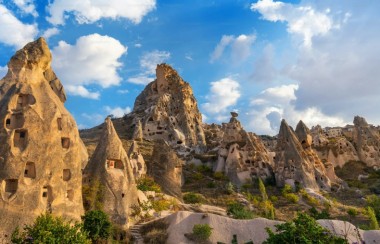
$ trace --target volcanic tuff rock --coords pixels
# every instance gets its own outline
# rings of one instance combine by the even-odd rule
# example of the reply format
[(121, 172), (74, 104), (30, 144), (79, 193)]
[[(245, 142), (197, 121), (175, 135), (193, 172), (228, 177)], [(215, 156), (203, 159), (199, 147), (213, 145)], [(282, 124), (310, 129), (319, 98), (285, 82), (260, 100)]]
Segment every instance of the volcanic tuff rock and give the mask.
[(147, 171), (145, 161), (141, 153), (138, 145), (136, 141), (133, 141), (132, 145), (129, 150), (128, 152), (128, 156), (130, 161), (133, 172), (134, 175), (136, 180), (146, 175)]
[(0, 211), (1, 220), (0, 229), (5, 232), (11, 233), (17, 225), (21, 226), (34, 220), (36, 216), (47, 211), (71, 219), (79, 220), (83, 212), (81, 188), (82, 180), (81, 167), (87, 163), (88, 157), (86, 149), (81, 141), (75, 121), (63, 105), (66, 99), (64, 90), (59, 80), (51, 69), (51, 53), (44, 39), (42, 38), (28, 44), (14, 55), (8, 64), (8, 73), (0, 82), (0, 131), (0, 182), (1, 186)]
[(275, 163), (275, 174), (277, 186), (281, 187), (287, 184), (294, 185), (297, 183), (306, 188), (330, 190), (331, 182), (327, 175), (326, 169), (318, 157), (312, 150), (310, 147), (311, 141), (307, 127), (301, 121), (297, 126), (302, 145), (291, 127), (289, 127), (285, 120), (282, 120), (277, 144)]
[(213, 150), (218, 150), (218, 160), (214, 170), (217, 172), (224, 172), (230, 179), (234, 183), (238, 185), (244, 184), (248, 180), (259, 177), (264, 180), (273, 176), (272, 166), (273, 162), (266, 149), (261, 140), (255, 134), (246, 132), (241, 125), (237, 118), (238, 116), (237, 112), (232, 112), (229, 123), (223, 123), (221, 127), (214, 125), (206, 127), (208, 137), (207, 141), (209, 141), (216, 146)]
[(148, 166), (148, 174), (153, 176), (154, 180), (159, 184), (164, 192), (169, 195), (181, 198), (182, 197), (181, 188), (183, 182), (182, 177), (182, 166), (184, 162), (180, 159), (178, 157), (174, 150), (168, 145), (168, 143), (162, 140), (158, 140), (155, 144), (153, 151), (152, 158), (152, 162), (146, 166)]
[(354, 120), (353, 141), (355, 147), (357, 151), (359, 159), (367, 164), (367, 166), (374, 166), (380, 168), (380, 137), (379, 133), (373, 126), (369, 125), (363, 117), (355, 116)]
[[(189, 84), (183, 80), (173, 68), (166, 64), (159, 64), (156, 69), (156, 80), (148, 84), (141, 94), (136, 99), (132, 113), (128, 114), (125, 119), (130, 126), (135, 128), (135, 138), (142, 133), (137, 132), (141, 129), (144, 139), (162, 139), (168, 142), (172, 145), (195, 146), (205, 146), (205, 140), (202, 125), (202, 116), (198, 109), (196, 100)], [(141, 127), (139, 125), (139, 120), (141, 123)]]
[[(96, 199), (100, 201), (104, 211), (109, 215), (112, 222), (125, 230), (128, 226), (128, 218), (132, 206), (138, 204), (137, 197), (137, 189), (132, 169), (127, 154), (124, 149), (122, 143), (117, 134), (110, 118), (108, 117), (105, 121), (105, 125), (98, 144), (89, 162), (84, 170), (84, 177), (83, 181), (84, 186), (97, 192), (95, 195), (101, 196)], [(95, 202), (85, 202), (87, 207), (94, 208)]]

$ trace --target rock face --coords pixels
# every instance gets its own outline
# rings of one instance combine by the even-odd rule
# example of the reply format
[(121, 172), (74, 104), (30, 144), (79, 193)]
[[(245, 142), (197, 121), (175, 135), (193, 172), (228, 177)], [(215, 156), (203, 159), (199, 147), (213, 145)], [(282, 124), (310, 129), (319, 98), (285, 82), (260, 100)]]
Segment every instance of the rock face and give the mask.
[(63, 87), (51, 68), (51, 53), (44, 39), (41, 38), (28, 44), (13, 56), (8, 64), (8, 73), (0, 82), (0, 131), (0, 195), (0, 214), (1, 218), (0, 229), (5, 232), (11, 233), (16, 226), (31, 222), (40, 214), (48, 212), (71, 219), (79, 220), (83, 212), (82, 196), (81, 191), (82, 177), (81, 168), (87, 163), (88, 157), (86, 149), (80, 138), (75, 121), (63, 105), (66, 99)]
[(133, 172), (134, 175), (136, 180), (146, 175), (147, 171), (147, 167), (146, 166), (145, 161), (141, 153), (138, 145), (136, 141), (133, 141), (132, 145), (129, 150), (128, 153), (128, 155)]
[(355, 147), (357, 151), (359, 159), (364, 162), (369, 166), (374, 167), (380, 167), (380, 136), (378, 131), (373, 127), (369, 125), (363, 117), (355, 116), (354, 120), (353, 141)]
[[(331, 189), (331, 181), (329, 178), (325, 167), (316, 154), (311, 148), (311, 144), (312, 140), (308, 129), (301, 120), (297, 127), (296, 134), (291, 127), (289, 127), (285, 120), (282, 120), (277, 144), (275, 163), (275, 174), (277, 186), (282, 187), (286, 184), (294, 185), (299, 184), (305, 188), (329, 190)], [(336, 175), (332, 172), (330, 172), (331, 175)], [(338, 181), (336, 178), (332, 180)]]
[(152, 176), (156, 182), (160, 185), (163, 191), (167, 194), (177, 197), (181, 198), (182, 196), (181, 190), (182, 182), (182, 169), (183, 161), (180, 159), (178, 157), (174, 150), (163, 140), (158, 140), (155, 144), (152, 157), (152, 161), (148, 166), (148, 174)]
[(237, 112), (232, 112), (231, 115), (232, 116), (229, 123), (224, 123), (220, 128), (215, 125), (208, 128), (206, 134), (210, 136), (207, 140), (217, 145), (213, 150), (218, 149), (218, 160), (215, 167), (215, 172), (224, 172), (234, 184), (240, 185), (245, 183), (253, 178), (260, 178), (264, 180), (273, 177), (273, 173), (272, 166), (273, 162), (261, 140), (255, 134), (246, 132), (241, 125), (237, 118), (238, 116)]
[[(156, 80), (147, 85), (141, 94), (137, 98), (135, 102), (133, 111), (125, 120), (132, 119), (131, 127), (135, 128), (135, 135), (142, 134), (137, 131), (141, 128), (144, 139), (162, 139), (168, 142), (172, 145), (197, 146), (205, 146), (205, 140), (202, 125), (202, 118), (197, 106), (197, 103), (190, 86), (187, 82), (183, 81), (176, 71), (167, 64), (159, 64), (156, 69)], [(138, 125), (141, 120), (141, 127)]]
[[(105, 119), (105, 125), (97, 147), (92, 156), (84, 171), (84, 177), (83, 181), (85, 186), (96, 191), (97, 198), (104, 211), (109, 215), (112, 222), (125, 230), (128, 226), (128, 218), (132, 206), (138, 204), (137, 197), (137, 189), (132, 169), (128, 157), (116, 132), (110, 118)], [(92, 206), (95, 204), (90, 202), (85, 204)]]

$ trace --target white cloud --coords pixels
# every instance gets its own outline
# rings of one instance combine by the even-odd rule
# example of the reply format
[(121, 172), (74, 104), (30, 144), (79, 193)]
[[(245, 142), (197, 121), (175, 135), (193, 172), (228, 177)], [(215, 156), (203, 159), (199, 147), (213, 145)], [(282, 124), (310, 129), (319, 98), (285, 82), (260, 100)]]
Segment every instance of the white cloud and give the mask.
[[(91, 114), (86, 113), (82, 113), (81, 116), (86, 119), (86, 120), (90, 122), (91, 126), (97, 125), (103, 123), (106, 117), (106, 115), (97, 113)], [(89, 126), (87, 125), (83, 125), (80, 127), (85, 128), (89, 128)]]
[(212, 63), (220, 59), (225, 52), (228, 47), (229, 49), (229, 53), (231, 61), (235, 63), (242, 62), (246, 60), (250, 56), (251, 52), (251, 47), (257, 37), (254, 35), (245, 35), (243, 34), (236, 37), (232, 35), (223, 35), (220, 41), (215, 48), (210, 57), (210, 62)]
[(147, 84), (155, 79), (155, 72), (157, 65), (158, 64), (162, 63), (169, 59), (171, 55), (169, 52), (165, 51), (153, 50), (155, 51), (145, 53), (140, 59), (140, 73), (137, 75), (128, 79), (128, 82), (136, 84), (146, 85)]
[(142, 44), (138, 43), (137, 42), (134, 46), (137, 48), (141, 48), (142, 46)]
[(209, 84), (211, 85), (209, 95), (205, 98), (209, 101), (201, 105), (202, 109), (210, 116), (211, 113), (215, 119), (219, 121), (225, 120), (226, 116), (221, 114), (228, 112), (227, 109), (236, 104), (241, 95), (240, 92), (240, 86), (238, 82), (230, 78), (224, 78), (218, 81), (212, 82)]
[[(95, 84), (105, 88), (120, 84), (121, 78), (116, 71), (123, 65), (117, 60), (127, 52), (127, 47), (123, 46), (119, 41), (111, 37), (95, 34), (79, 37), (74, 45), (71, 45), (63, 41), (58, 42), (58, 46), (54, 47), (52, 51), (53, 55), (53, 67), (63, 83), (65, 87), (71, 86), (69, 91), (73, 94), (91, 98), (98, 98), (98, 92), (88, 93), (85, 90), (85, 85)], [(77, 93), (74, 89), (78, 89)]]
[(34, 17), (38, 17), (38, 14), (35, 8), (34, 1), (32, 0), (13, 0), (14, 4), (25, 13), (27, 14), (31, 14)]
[(37, 24), (25, 24), (23, 23), (13, 15), (11, 11), (7, 9), (4, 5), (0, 4), (0, 24), (1, 28), (0, 35), (0, 42), (18, 48), (22, 47), (29, 42), (33, 41), (35, 37), (36, 37), (38, 33), (38, 29)]
[(60, 33), (60, 30), (58, 28), (54, 27), (46, 29), (42, 35), (45, 39), (49, 39), (51, 37)]
[(122, 18), (128, 19), (136, 24), (140, 23), (143, 17), (151, 11), (155, 9), (156, 4), (156, 0), (113, 0), (109, 1), (93, 0), (77, 1), (79, 0), (54, 0), (48, 7), (48, 11), (50, 15), (47, 19), (49, 22), (55, 25), (63, 25), (65, 21), (68, 17), (68, 13), (73, 14), (77, 22), (81, 24), (86, 23), (93, 23), (103, 18), (117, 19)]
[(337, 116), (331, 116), (324, 114), (318, 107), (310, 107), (300, 110), (296, 108), (294, 103), (297, 99), (295, 92), (299, 89), (299, 85), (295, 84), (290, 84), (288, 85), (283, 85), (266, 89), (257, 96), (251, 100), (251, 107), (250, 118), (251, 116), (249, 128), (253, 130), (256, 133), (274, 135), (278, 133), (278, 131), (281, 119), (285, 119), (291, 125), (296, 125), (300, 119), (310, 126), (320, 124), (324, 126), (341, 126), (345, 124), (345, 120)]
[(121, 94), (125, 94), (129, 93), (129, 90), (123, 89), (125, 90), (117, 90), (117, 93)]
[(122, 108), (123, 107), (118, 107), (112, 108), (108, 106), (105, 106), (105, 111), (110, 114), (114, 115), (116, 117), (122, 117), (126, 114), (130, 113), (131, 112), (131, 108), (127, 106), (128, 107)]
[(315, 36), (321, 36), (326, 35), (331, 29), (339, 27), (338, 25), (334, 25), (332, 18), (328, 16), (329, 8), (324, 11), (317, 11), (313, 8), (309, 6), (298, 6), (291, 4), (284, 3), (279, 1), (267, 0), (259, 0), (258, 2), (251, 5), (251, 10), (260, 12), (263, 18), (270, 21), (275, 22), (279, 21), (282, 22), (287, 22), (287, 32), (295, 34), (302, 36), (304, 46), (308, 47), (312, 47), (312, 38)]
[(71, 85), (67, 85), (66, 88), (67, 91), (72, 95), (81, 96), (85, 98), (94, 99), (99, 99), (100, 95), (100, 93), (98, 92), (91, 92), (83, 86), (79, 85), (75, 86)]
[(0, 67), (0, 79), (1, 79), (7, 74), (8, 68), (7, 66), (2, 67), (1, 65)]

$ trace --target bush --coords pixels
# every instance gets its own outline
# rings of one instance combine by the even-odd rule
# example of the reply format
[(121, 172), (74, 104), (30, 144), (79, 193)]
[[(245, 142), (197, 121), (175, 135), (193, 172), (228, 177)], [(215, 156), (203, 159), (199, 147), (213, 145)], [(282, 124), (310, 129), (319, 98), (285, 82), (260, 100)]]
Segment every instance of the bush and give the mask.
[(377, 230), (379, 229), (379, 225), (375, 214), (375, 211), (370, 207), (367, 208), (367, 213), (370, 220), (370, 223), (369, 228), (372, 230)]
[(317, 220), (320, 219), (330, 219), (331, 217), (329, 211), (326, 209), (325, 209), (320, 212), (314, 207), (312, 207), (309, 211), (311, 217)]
[(275, 217), (275, 209), (272, 203), (268, 200), (267, 200), (260, 203), (260, 208), (261, 208), (263, 212), (263, 216), (266, 218), (270, 219), (274, 219)]
[(240, 203), (234, 202), (233, 202), (227, 205), (227, 214), (236, 219), (252, 219), (253, 217), (253, 213), (246, 207)]
[(111, 234), (111, 227), (112, 227), (111, 223), (107, 214), (102, 211), (98, 210), (92, 210), (94, 211), (89, 211), (85, 213), (85, 215), (81, 217), (83, 222), (83, 230), (87, 232), (92, 241), (105, 240), (109, 239), (108, 238)]
[(142, 191), (153, 191), (159, 193), (161, 192), (161, 189), (159, 185), (155, 182), (153, 178), (146, 176), (142, 178), (141, 177), (138, 181), (137, 179), (137, 188)]
[(213, 178), (217, 180), (224, 180), (228, 179), (224, 174), (223, 172), (216, 172), (213, 174)]
[(371, 207), (375, 212), (377, 220), (380, 221), (380, 197), (379, 197), (375, 195), (369, 195), (371, 196), (367, 196), (366, 200), (367, 204), (367, 206)]
[(356, 217), (358, 215), (358, 211), (354, 208), (349, 208), (347, 211), (347, 213), (350, 217), (351, 219)]
[(103, 184), (98, 180), (100, 179), (92, 179), (91, 183), (89, 184), (84, 184), (82, 187), (82, 191), (84, 206), (85, 210), (102, 210), (103, 208), (104, 196), (105, 188)]
[(304, 213), (298, 213), (296, 218), (292, 221), (282, 224), (276, 225), (276, 234), (270, 228), (265, 228), (269, 236), (267, 240), (262, 243), (267, 244), (290, 243), (325, 243), (338, 244), (349, 243), (345, 239), (335, 236), (328, 230), (324, 228), (316, 222), (316, 220)]
[(230, 182), (228, 182), (225, 186), (225, 190), (227, 194), (231, 194), (234, 193), (235, 188), (233, 184)]
[(18, 226), (12, 234), (11, 239), (12, 243), (22, 244), (23, 243), (59, 243), (66, 244), (76, 243), (80, 244), (84, 243), (87, 244), (91, 243), (86, 232), (82, 231), (82, 225), (78, 223), (72, 224), (68, 222), (64, 222), (62, 218), (58, 217), (54, 217), (50, 214), (46, 214), (38, 216), (32, 225), (26, 225), (23, 232), (20, 232)]
[(192, 234), (193, 238), (197, 241), (204, 241), (208, 240), (212, 233), (212, 228), (207, 224), (196, 224), (193, 226), (193, 230)]
[(204, 173), (208, 174), (206, 173), (210, 174), (212, 173), (212, 169), (207, 165), (204, 164), (196, 166), (196, 171), (200, 173)]
[(312, 206), (313, 206), (313, 208), (319, 205), (319, 201), (314, 197), (308, 194), (304, 189), (300, 189), (300, 191), (299, 191), (304, 201), (305, 199), (306, 203)]
[(294, 192), (292, 187), (290, 185), (286, 184), (285, 185), (282, 190), (282, 195), (288, 194), (289, 193), (293, 193)]
[(170, 207), (172, 204), (172, 202), (168, 200), (164, 199), (161, 199), (157, 200), (153, 200), (151, 204), (152, 204), (153, 209), (157, 212), (160, 212), (161, 211), (170, 209)]
[(185, 203), (190, 204), (202, 203), (206, 200), (205, 199), (201, 194), (190, 192), (183, 194), (183, 199)]
[(159, 221), (154, 221), (144, 225), (141, 227), (140, 232), (144, 239), (144, 243), (153, 244), (161, 244), (166, 243), (167, 237), (168, 239), (168, 235), (167, 231), (168, 225), (165, 221), (161, 220), (157, 220)]
[(296, 194), (292, 193), (288, 193), (283, 195), (286, 199), (292, 203), (297, 203), (299, 200), (299, 198)]
[(267, 195), (265, 186), (262, 180), (261, 179), (260, 177), (258, 180), (259, 188), (262, 199), (262, 201), (267, 201), (268, 199), (268, 195)]

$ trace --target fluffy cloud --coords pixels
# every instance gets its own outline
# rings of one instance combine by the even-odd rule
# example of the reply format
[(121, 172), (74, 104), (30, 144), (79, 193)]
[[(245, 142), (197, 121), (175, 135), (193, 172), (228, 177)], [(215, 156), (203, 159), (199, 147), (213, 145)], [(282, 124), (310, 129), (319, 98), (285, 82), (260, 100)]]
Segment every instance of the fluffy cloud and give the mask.
[(288, 32), (300, 35), (303, 37), (303, 44), (307, 47), (311, 47), (312, 43), (312, 38), (315, 36), (321, 36), (325, 35), (332, 29), (339, 26), (334, 25), (332, 18), (328, 16), (329, 8), (324, 11), (317, 11), (309, 6), (296, 6), (292, 4), (289, 4), (278, 1), (273, 2), (273, 0), (259, 0), (258, 2), (251, 5), (251, 10), (260, 12), (263, 18), (270, 21), (276, 22), (278, 21), (283, 22), (287, 22)]
[(98, 34), (91, 34), (93, 35), (83, 36), (76, 40), (75, 45), (71, 45), (63, 41), (60, 41), (57, 46), (53, 48), (52, 52), (54, 57), (52, 66), (66, 87), (71, 87), (67, 90), (74, 95), (80, 95), (89, 98), (99, 98), (99, 92), (89, 92), (84, 86), (86, 85), (95, 84), (105, 88), (119, 84), (121, 79), (116, 71), (123, 65), (117, 60), (127, 52), (127, 47), (123, 46), (118, 40), (108, 36), (102, 36)]
[(225, 52), (229, 49), (229, 53), (231, 61), (235, 63), (241, 62), (247, 59), (250, 55), (251, 51), (251, 47), (257, 37), (254, 35), (244, 35), (244, 34), (236, 37), (232, 35), (223, 35), (220, 41), (217, 45), (212, 53), (210, 58), (210, 62), (212, 63), (220, 59)]
[(38, 33), (38, 28), (36, 24), (25, 24), (23, 23), (13, 15), (11, 11), (7, 9), (4, 5), (0, 4), (0, 24), (1, 28), (0, 35), (0, 42), (18, 48), (22, 47), (29, 42), (34, 40)]
[(145, 85), (154, 80), (155, 71), (157, 66), (157, 64), (163, 63), (164, 62), (170, 58), (170, 53), (165, 51), (161, 51), (155, 50), (154, 51), (145, 53), (140, 59), (140, 72), (139, 74), (128, 79), (129, 82), (132, 83), (136, 84)]
[(206, 98), (208, 102), (201, 105), (202, 109), (206, 112), (207, 115), (212, 115), (216, 120), (221, 121), (225, 119), (227, 116), (222, 114), (228, 112), (227, 109), (236, 104), (241, 95), (240, 92), (240, 86), (238, 82), (230, 78), (223, 78), (222, 80), (216, 81), (210, 83), (210, 90), (209, 94)]
[(54, 27), (52, 28), (50, 28), (46, 29), (42, 35), (45, 39), (49, 39), (51, 37), (60, 33), (60, 30), (58, 28)]
[(81, 24), (86, 23), (93, 23), (103, 18), (117, 19), (118, 18), (125, 18), (130, 20), (134, 23), (139, 23), (146, 14), (155, 9), (156, 4), (156, 0), (112, 0), (108, 1), (88, 0), (84, 1), (72, 0), (55, 0), (49, 5), (48, 10), (50, 15), (47, 19), (49, 22), (55, 25), (63, 25), (69, 15), (66, 13), (70, 13), (74, 15), (77, 22)]
[(274, 135), (278, 133), (280, 120), (285, 118), (290, 125), (296, 125), (300, 119), (310, 126), (320, 124), (324, 126), (341, 126), (345, 123), (344, 119), (337, 116), (331, 116), (324, 114), (321, 110), (316, 107), (310, 107), (300, 110), (295, 107), (294, 103), (297, 99), (295, 92), (299, 89), (299, 85), (295, 84), (291, 84), (287, 85), (283, 85), (266, 89), (257, 96), (251, 100), (251, 108), (250, 117), (252, 117), (249, 127), (256, 133)]
[(131, 108), (127, 106), (128, 107), (122, 108), (123, 107), (118, 107), (112, 108), (108, 106), (107, 107), (106, 105), (105, 110), (108, 114), (111, 114), (115, 116), (116, 117), (121, 117), (131, 112)]
[(33, 0), (13, 0), (14, 4), (23, 12), (27, 14), (31, 14), (34, 17), (38, 17), (38, 14), (36, 10), (34, 5)]

